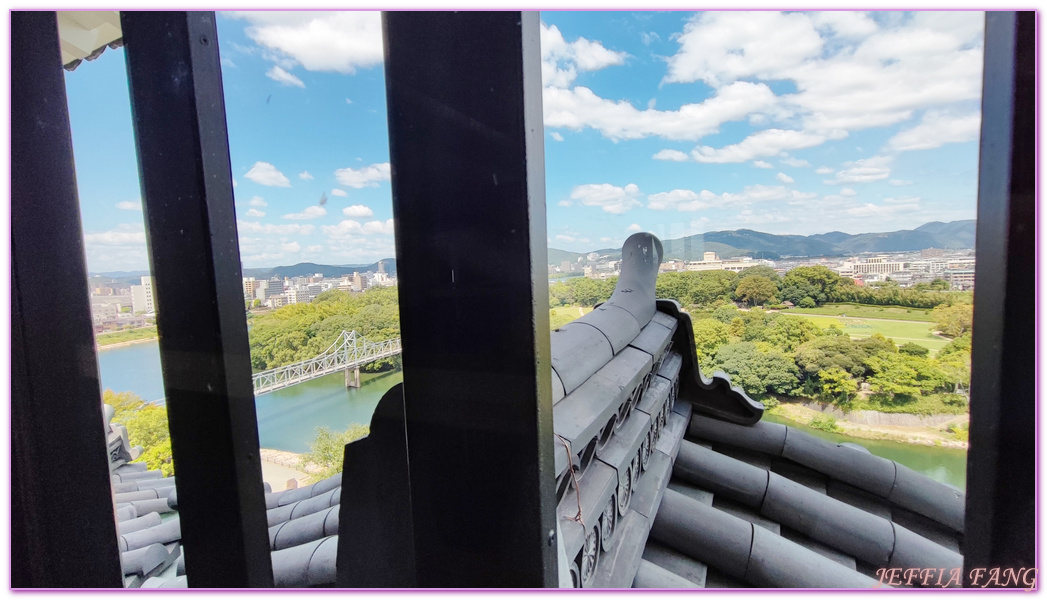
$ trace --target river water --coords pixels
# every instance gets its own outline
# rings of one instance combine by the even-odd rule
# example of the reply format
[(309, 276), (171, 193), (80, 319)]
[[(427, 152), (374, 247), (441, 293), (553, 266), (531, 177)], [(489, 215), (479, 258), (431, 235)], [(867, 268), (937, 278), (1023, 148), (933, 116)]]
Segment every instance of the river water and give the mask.
[[(325, 426), (334, 431), (342, 431), (355, 423), (369, 425), (374, 408), (387, 390), (402, 380), (402, 372), (391, 372), (378, 374), (361, 373), (361, 388), (346, 388), (344, 374), (336, 373), (257, 397), (255, 402), (259, 431), (260, 447), (299, 453), (307, 452), (318, 427)], [(164, 398), (158, 343), (151, 341), (118, 348), (101, 349), (98, 354), (102, 387), (118, 392), (131, 391), (150, 402)]]
[[(325, 426), (334, 431), (342, 431), (354, 423), (369, 424), (373, 410), (384, 393), (395, 384), (402, 381), (402, 372), (375, 374), (361, 374), (361, 389), (345, 388), (343, 374), (337, 373), (257, 397), (256, 406), (261, 447), (300, 453), (307, 451), (318, 427)], [(773, 415), (765, 415), (766, 420), (786, 424), (835, 442), (850, 441), (863, 445), (876, 455), (896, 461), (930, 477), (964, 490), (966, 482), (966, 450), (864, 439), (822, 432)], [(158, 343), (152, 341), (119, 348), (103, 349), (98, 353), (103, 388), (111, 389), (118, 392), (131, 391), (148, 400), (157, 400), (164, 397), (159, 357)]]

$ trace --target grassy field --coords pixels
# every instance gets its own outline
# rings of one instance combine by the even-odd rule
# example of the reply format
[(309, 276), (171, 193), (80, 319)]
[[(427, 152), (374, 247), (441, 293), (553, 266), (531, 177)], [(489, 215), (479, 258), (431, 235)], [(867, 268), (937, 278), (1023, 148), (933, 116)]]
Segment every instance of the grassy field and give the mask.
[(931, 309), (910, 308), (891, 306), (858, 305), (846, 304), (826, 304), (816, 308), (794, 308), (781, 311), (788, 313), (831, 316), (842, 316), (872, 319), (889, 319), (922, 322), (931, 322)]
[(550, 309), (550, 322), (551, 330), (555, 330), (587, 313), (591, 311), (592, 307), (587, 307), (570, 306)]
[(157, 337), (157, 331), (155, 326), (152, 326), (108, 333), (98, 334), (95, 339), (99, 347), (119, 343), (142, 339), (151, 339)]
[(845, 317), (813, 316), (805, 316), (819, 326), (824, 328), (834, 324), (852, 337), (857, 338), (869, 337), (875, 333), (879, 333), (894, 340), (897, 345), (903, 345), (908, 342), (912, 342), (930, 349), (934, 353), (947, 344), (948, 340), (934, 336), (931, 332), (932, 328), (931, 324), (926, 322), (903, 322)]

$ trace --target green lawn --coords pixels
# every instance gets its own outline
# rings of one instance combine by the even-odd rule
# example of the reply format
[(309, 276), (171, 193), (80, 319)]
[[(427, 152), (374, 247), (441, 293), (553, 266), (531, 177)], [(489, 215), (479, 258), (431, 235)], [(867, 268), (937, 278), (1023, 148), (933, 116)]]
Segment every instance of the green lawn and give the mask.
[(157, 338), (157, 331), (155, 326), (151, 326), (108, 333), (96, 334), (96, 341), (99, 347), (124, 342), (142, 339)]
[(591, 311), (592, 307), (587, 307), (569, 306), (569, 307), (550, 308), (550, 322), (551, 330), (555, 330), (587, 313)]
[(895, 343), (900, 346), (908, 342), (912, 342), (930, 349), (934, 353), (947, 344), (948, 340), (937, 337), (931, 333), (932, 327), (930, 323), (922, 322), (902, 322), (871, 319), (862, 319), (847, 317), (805, 316), (820, 327), (824, 328), (834, 324), (852, 337), (857, 338), (869, 337), (875, 333), (880, 333), (886, 337), (894, 339)]
[(858, 305), (846, 304), (826, 304), (816, 308), (796, 308), (783, 310), (782, 312), (791, 313), (833, 316), (841, 316), (876, 319), (888, 319), (923, 322), (931, 322), (931, 309), (910, 308), (891, 306)]

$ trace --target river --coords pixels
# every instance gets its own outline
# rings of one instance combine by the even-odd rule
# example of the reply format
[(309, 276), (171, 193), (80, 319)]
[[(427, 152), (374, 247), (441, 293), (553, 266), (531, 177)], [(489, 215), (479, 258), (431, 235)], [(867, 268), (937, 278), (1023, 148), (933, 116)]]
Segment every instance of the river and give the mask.
[[(336, 373), (257, 397), (255, 402), (259, 431), (260, 447), (299, 453), (307, 452), (318, 427), (325, 426), (334, 431), (342, 431), (354, 423), (369, 425), (374, 409), (384, 393), (395, 384), (402, 381), (402, 372), (391, 372), (378, 374), (361, 373), (361, 388), (346, 388), (343, 373)], [(158, 343), (151, 341), (110, 349), (101, 348), (98, 354), (102, 387), (118, 392), (131, 391), (150, 402), (164, 398)]]
[[(345, 430), (352, 423), (369, 424), (374, 409), (381, 397), (390, 387), (402, 381), (402, 373), (362, 374), (360, 389), (345, 388), (343, 374), (337, 373), (255, 398), (261, 447), (300, 453), (307, 451), (317, 427), (325, 426), (335, 431)], [(863, 445), (876, 455), (896, 461), (930, 477), (964, 490), (966, 482), (966, 450), (855, 438), (816, 430), (773, 415), (765, 415), (768, 421), (783, 423), (835, 442), (848, 441)], [(98, 353), (103, 387), (119, 392), (131, 391), (148, 400), (157, 400), (164, 397), (157, 341), (151, 341), (118, 348), (102, 349)]]

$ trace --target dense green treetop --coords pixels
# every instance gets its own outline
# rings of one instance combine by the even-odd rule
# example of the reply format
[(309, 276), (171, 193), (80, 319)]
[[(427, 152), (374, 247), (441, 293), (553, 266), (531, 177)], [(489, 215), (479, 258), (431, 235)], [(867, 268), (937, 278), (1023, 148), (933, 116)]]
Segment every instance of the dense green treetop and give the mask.
[(818, 265), (819, 266), (801, 266), (788, 271), (782, 281), (782, 298), (797, 304), (805, 297), (810, 297), (819, 304), (826, 302), (830, 299), (841, 279), (839, 275), (826, 267)]
[(251, 350), (252, 367), (257, 370), (267, 369), (314, 357), (327, 349), (336, 340), (343, 330), (354, 330), (372, 342), (399, 337), (399, 311), (396, 288), (374, 288), (361, 294), (332, 290), (318, 295), (313, 302), (289, 305), (253, 319), (249, 334)]
[(738, 342), (724, 345), (717, 349), (711, 362), (714, 369), (724, 371), (730, 375), (732, 384), (742, 387), (750, 396), (759, 399), (770, 393), (785, 395), (794, 395), (799, 389), (799, 370), (791, 357), (776, 351), (765, 352), (760, 350), (756, 344), (751, 342)]
[(754, 306), (777, 302), (776, 294), (778, 293), (778, 289), (773, 281), (766, 277), (755, 275), (751, 275), (741, 278), (735, 290), (735, 297), (743, 302)]
[(943, 305), (935, 307), (932, 311), (931, 314), (934, 325), (942, 334), (952, 337), (960, 336), (970, 331), (973, 324), (973, 306), (969, 304), (957, 304), (950, 306)]
[(299, 465), (304, 468), (311, 462), (320, 467), (320, 472), (313, 474), (311, 479), (318, 481), (328, 478), (343, 471), (344, 446), (369, 434), (369, 426), (360, 424), (352, 424), (347, 430), (340, 432), (334, 432), (326, 427), (318, 427), (316, 435), (313, 441), (309, 446), (311, 451), (301, 456)]

